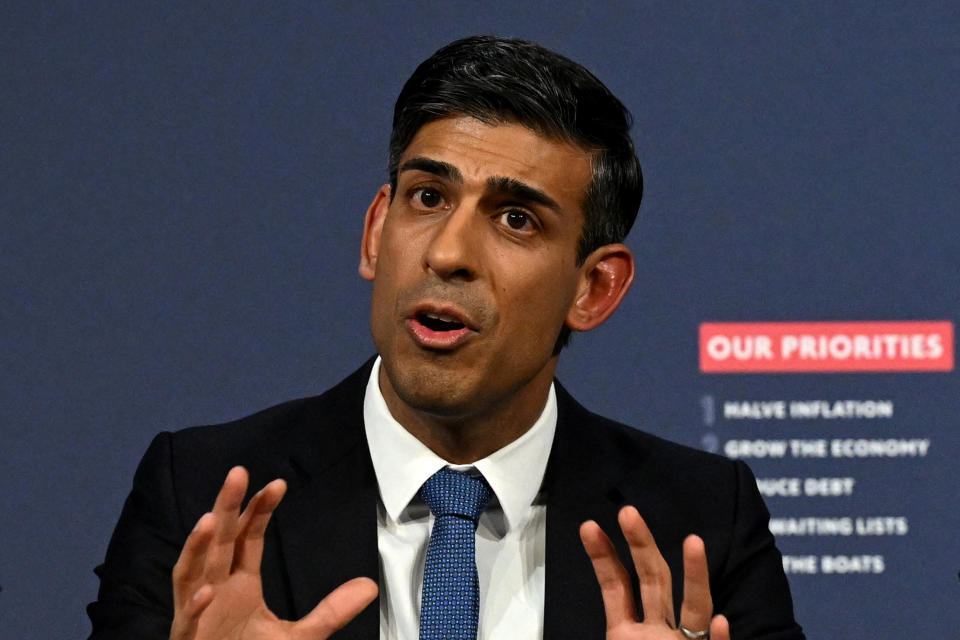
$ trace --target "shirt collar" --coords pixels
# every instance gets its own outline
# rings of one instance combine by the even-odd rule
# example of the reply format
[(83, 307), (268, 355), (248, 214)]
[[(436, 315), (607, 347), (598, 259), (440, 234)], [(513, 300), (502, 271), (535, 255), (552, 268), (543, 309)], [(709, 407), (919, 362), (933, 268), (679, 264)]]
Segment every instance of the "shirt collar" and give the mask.
[[(424, 482), (437, 471), (446, 466), (454, 466), (434, 453), (399, 424), (390, 413), (380, 390), (378, 381), (381, 361), (378, 356), (372, 368), (364, 399), (364, 421), (367, 440), (383, 504), (388, 516), (394, 521), (398, 521), (402, 512), (412, 500)], [(531, 427), (517, 439), (486, 457), (470, 465), (484, 476), (499, 501), (505, 517), (508, 530), (520, 526), (527, 517), (541, 486), (556, 427), (557, 407), (554, 386), (551, 384), (543, 411)]]

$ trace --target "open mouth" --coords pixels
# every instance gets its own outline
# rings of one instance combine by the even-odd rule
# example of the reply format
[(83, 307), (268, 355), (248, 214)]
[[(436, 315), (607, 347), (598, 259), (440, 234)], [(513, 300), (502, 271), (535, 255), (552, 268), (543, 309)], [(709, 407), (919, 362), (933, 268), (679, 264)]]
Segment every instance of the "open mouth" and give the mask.
[(407, 325), (417, 343), (422, 347), (433, 350), (450, 350), (459, 346), (472, 337), (477, 331), (471, 327), (467, 325), (464, 318), (450, 311), (430, 310), (420, 310), (410, 317)]
[(465, 328), (465, 325), (454, 317), (441, 314), (425, 313), (421, 313), (417, 315), (417, 319), (422, 325), (435, 332), (442, 332), (457, 331)]

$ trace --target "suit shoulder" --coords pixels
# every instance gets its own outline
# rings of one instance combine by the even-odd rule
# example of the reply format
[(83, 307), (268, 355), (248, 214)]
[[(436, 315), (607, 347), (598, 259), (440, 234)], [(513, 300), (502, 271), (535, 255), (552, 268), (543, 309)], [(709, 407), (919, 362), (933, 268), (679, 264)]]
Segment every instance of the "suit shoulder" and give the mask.
[(316, 413), (323, 396), (312, 396), (287, 401), (258, 411), (252, 414), (226, 422), (192, 426), (171, 432), (171, 436), (179, 445), (202, 446), (208, 444), (221, 447), (228, 442), (249, 442), (253, 443), (262, 438), (275, 439), (282, 436), (283, 431), (303, 422), (309, 420), (309, 416)]
[(148, 450), (140, 467), (145, 473), (158, 465), (167, 470), (176, 486), (191, 489), (180, 493), (195, 495), (202, 505), (212, 501), (229, 468), (240, 465), (249, 470), (251, 487), (258, 487), (275, 478), (284, 478), (290, 483), (303, 476), (304, 466), (322, 468), (365, 445), (363, 422), (363, 396), (370, 367), (364, 367), (322, 395), (287, 401), (230, 422), (192, 427), (158, 435)]
[(645, 451), (648, 458), (663, 458), (671, 460), (675, 464), (685, 464), (696, 468), (709, 467), (718, 467), (728, 468), (736, 464), (731, 460), (723, 456), (678, 443), (650, 433), (639, 428), (601, 417), (604, 423), (604, 428), (611, 432), (620, 444), (627, 443), (635, 450), (639, 449)]
[(271, 447), (280, 442), (296, 442), (307, 434), (332, 436), (334, 432), (353, 429), (362, 424), (362, 403), (370, 362), (366, 365), (321, 395), (289, 400), (228, 422), (189, 427), (174, 432), (171, 436), (176, 445), (204, 449), (213, 448), (235, 452), (239, 448)]
[[(735, 504), (741, 491), (750, 489), (752, 474), (742, 462), (673, 442), (647, 432), (590, 412), (580, 405), (561, 388), (558, 392), (558, 439), (554, 465), (581, 482), (608, 482), (617, 484), (628, 493), (644, 487), (657, 487), (650, 499), (682, 504), (695, 504), (712, 509)], [(711, 496), (705, 503), (702, 496)]]
[(592, 441), (593, 445), (602, 449), (603, 453), (616, 459), (629, 459), (635, 462), (655, 463), (659, 461), (667, 461), (671, 466), (704, 469), (723, 469), (729, 471), (736, 463), (726, 457), (700, 450), (668, 440), (636, 427), (621, 423), (592, 412), (583, 407), (561, 387), (558, 391), (558, 402), (565, 422), (569, 423), (571, 429), (579, 432), (579, 439)]

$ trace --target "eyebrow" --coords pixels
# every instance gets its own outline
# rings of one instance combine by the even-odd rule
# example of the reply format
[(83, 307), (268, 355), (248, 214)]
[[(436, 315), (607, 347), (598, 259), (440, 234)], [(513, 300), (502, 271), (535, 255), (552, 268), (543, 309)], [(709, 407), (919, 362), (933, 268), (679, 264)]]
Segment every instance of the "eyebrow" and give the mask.
[[(510, 196), (519, 200), (542, 205), (559, 213), (562, 209), (558, 203), (543, 191), (514, 178), (502, 176), (492, 176), (487, 179), (487, 187), (498, 194)], [(463, 175), (457, 167), (446, 162), (418, 156), (405, 161), (400, 167), (398, 173), (414, 170), (424, 171), (459, 184), (463, 183)]]
[(453, 165), (446, 162), (431, 159), (423, 157), (414, 157), (404, 162), (399, 169), (400, 173), (411, 170), (418, 170), (437, 175), (439, 177), (450, 180), (457, 183), (463, 183), (463, 177), (460, 171)]
[(508, 195), (523, 201), (539, 204), (551, 209), (559, 213), (561, 209), (560, 205), (543, 191), (513, 178), (493, 176), (487, 179), (487, 184), (489, 188), (501, 194)]

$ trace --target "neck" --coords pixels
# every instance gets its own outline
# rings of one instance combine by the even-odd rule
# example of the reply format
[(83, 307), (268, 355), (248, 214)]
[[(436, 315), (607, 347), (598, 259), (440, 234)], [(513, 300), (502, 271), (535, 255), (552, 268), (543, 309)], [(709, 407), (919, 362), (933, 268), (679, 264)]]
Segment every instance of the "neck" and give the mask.
[(505, 397), (481, 403), (481, 407), (455, 407), (442, 412), (413, 407), (398, 396), (382, 366), (379, 375), (380, 389), (391, 415), (409, 432), (440, 457), (453, 464), (469, 464), (486, 457), (514, 441), (528, 431), (540, 416), (546, 403), (555, 367), (547, 367), (521, 388)]

